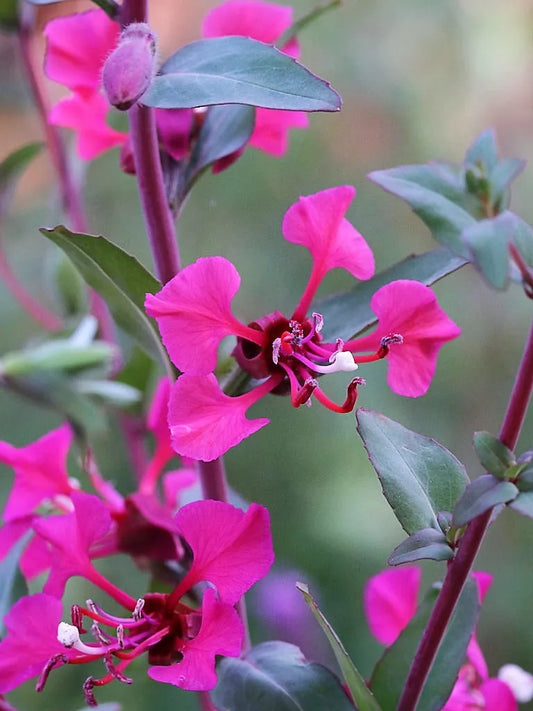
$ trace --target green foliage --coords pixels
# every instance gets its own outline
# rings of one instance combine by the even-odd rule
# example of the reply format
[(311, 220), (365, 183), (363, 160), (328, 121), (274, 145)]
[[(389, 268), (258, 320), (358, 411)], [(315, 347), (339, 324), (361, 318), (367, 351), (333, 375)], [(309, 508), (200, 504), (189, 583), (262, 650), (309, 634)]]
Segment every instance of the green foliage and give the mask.
[(326, 637), (335, 656), (343, 675), (344, 680), (356, 704), (359, 711), (380, 711), (380, 707), (372, 693), (367, 686), (365, 681), (350, 658), (340, 639), (323, 614), (320, 610), (318, 604), (309, 592), (307, 585), (298, 582), (296, 586), (299, 589), (312, 613), (322, 629)]
[[(442, 708), (450, 694), (465, 656), (466, 650), (476, 624), (480, 606), (476, 583), (469, 579), (463, 589), (430, 671), (416, 711), (432, 711)], [(422, 603), (417, 613), (392, 646), (387, 649), (375, 668), (371, 679), (370, 686), (384, 711), (394, 711), (397, 706), (411, 663), (428, 620), (436, 598), (437, 590), (432, 589)]]
[(0, 28), (6, 31), (15, 31), (18, 27), (18, 0), (0, 0)]
[(446, 537), (442, 531), (438, 531), (433, 528), (428, 528), (417, 531), (410, 536), (398, 546), (394, 550), (388, 558), (388, 564), (393, 566), (416, 561), (423, 559), (430, 559), (440, 561), (447, 560), (453, 558), (454, 554), (448, 543)]
[(339, 8), (342, 4), (342, 0), (330, 0), (317, 5), (291, 25), (280, 37), (275, 44), (281, 49), (292, 39), (296, 37), (304, 29), (325, 13), (333, 9)]
[(17, 180), (33, 159), (43, 148), (43, 144), (39, 142), (32, 142), (25, 145), (8, 155), (0, 164), (0, 215), (5, 210), (8, 200)]
[(274, 641), (264, 643), (255, 647), (241, 659), (229, 658), (222, 659), (217, 669), (218, 683), (212, 693), (212, 698), (215, 705), (225, 711), (325, 711), (353, 711), (353, 706), (336, 677), (324, 667), (318, 664), (306, 661), (298, 648), (293, 645), (283, 642)]
[(327, 297), (314, 303), (314, 309), (322, 314), (324, 318), (323, 334), (326, 340), (342, 339), (349, 340), (378, 321), (370, 306), (371, 298), (379, 288), (392, 281), (400, 279), (413, 279), (426, 285), (430, 285), (458, 269), (466, 263), (464, 259), (452, 254), (449, 250), (441, 248), (418, 255), (412, 255), (377, 274), (369, 280), (360, 282), (349, 291)]
[(373, 466), (379, 478), (385, 497), (403, 528), (410, 535), (422, 529), (432, 528), (440, 532), (437, 514), (443, 511), (452, 511), (469, 480), (464, 467), (453, 454), (434, 440), (412, 431), (380, 413), (360, 408), (357, 413), (358, 431)]
[(104, 298), (117, 324), (130, 336), (153, 358), (160, 361), (168, 368), (168, 361), (158, 335), (152, 323), (144, 313), (144, 301), (146, 293), (154, 293), (160, 289), (160, 284), (135, 258), (101, 236), (73, 233), (63, 226), (59, 226), (53, 229), (41, 229), (41, 233), (62, 249), (87, 283)]
[(141, 100), (144, 105), (160, 108), (191, 108), (216, 104), (246, 104), (268, 108), (308, 111), (336, 111), (340, 109), (341, 99), (328, 83), (314, 75), (293, 59), (271, 46), (249, 38), (237, 36), (227, 36), (196, 41), (181, 48), (166, 61)]
[(501, 481), (489, 474), (479, 477), (466, 488), (458, 502), (453, 512), (453, 525), (457, 527), (463, 526), (481, 514), (498, 505), (508, 503), (517, 497), (519, 492), (516, 486), (512, 483), (508, 481)]
[(473, 441), (474, 447), (482, 465), (488, 472), (498, 479), (505, 480), (508, 469), (516, 464), (516, 459), (513, 452), (502, 443), (498, 438), (486, 431), (479, 431), (474, 434)]

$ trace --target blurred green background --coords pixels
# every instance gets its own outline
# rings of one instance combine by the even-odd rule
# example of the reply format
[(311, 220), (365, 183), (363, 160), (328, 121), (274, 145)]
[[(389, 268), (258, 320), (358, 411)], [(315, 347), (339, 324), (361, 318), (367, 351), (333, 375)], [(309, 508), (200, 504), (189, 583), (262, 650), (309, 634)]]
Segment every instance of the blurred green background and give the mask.
[[(503, 156), (529, 158), (533, 150), (533, 3), (529, 0), (446, 0), (434, 4), (418, 0), (346, 1), (341, 8), (322, 17), (301, 35), (302, 61), (341, 92), (345, 106), (339, 115), (312, 114), (308, 131), (292, 131), (288, 155), (276, 160), (251, 149), (226, 173), (203, 177), (188, 201), (179, 229), (184, 264), (201, 255), (221, 254), (235, 262), (243, 281), (233, 309), (245, 322), (275, 309), (290, 313), (302, 292), (311, 262), (306, 251), (284, 242), (279, 228), (285, 211), (298, 197), (344, 182), (357, 186), (358, 194), (348, 216), (373, 248), (379, 270), (412, 253), (435, 247), (429, 232), (401, 201), (383, 192), (364, 177), (372, 170), (440, 158), (458, 163), (475, 136), (487, 127), (495, 127)], [(338, 417), (318, 405), (294, 411), (286, 398), (268, 397), (253, 408), (251, 415), (271, 417), (271, 424), (226, 455), (229, 483), (246, 498), (269, 507), (278, 563), (309, 584), (364, 675), (368, 675), (381, 650), (368, 633), (360, 600), (366, 578), (382, 569), (389, 554), (404, 536), (385, 500), (356, 433), (353, 414)], [(386, 386), (384, 364), (361, 367), (359, 374), (367, 379), (358, 404), (379, 411), (443, 443), (465, 463), (471, 476), (480, 474), (470, 442), (474, 430), (498, 431), (529, 324), (530, 304), (516, 285), (503, 295), (490, 291), (471, 268), (465, 268), (435, 286), (441, 304), (462, 329), (462, 337), (443, 348), (432, 387), (425, 397), (412, 401), (392, 394)], [(476, 567), (496, 575), (479, 624), (478, 636), (493, 675), (503, 663), (515, 662), (533, 672), (532, 634), (528, 611), (533, 590), (532, 522), (506, 511), (491, 528)], [(4, 228), (3, 246), (14, 268), (39, 298), (53, 309), (51, 281), (58, 254), (36, 229), (61, 222), (52, 166), (44, 155), (22, 181)], [(116, 150), (87, 166), (87, 202), (92, 232), (103, 234), (151, 265), (134, 179), (119, 172)], [(1, 76), (2, 156), (41, 133), (17, 58), (15, 38), (0, 36), (0, 61), (14, 70)], [(43, 695), (35, 697), (32, 682), (10, 696), (19, 710), (73, 711), (84, 706), (80, 686), (89, 670), (62, 669), (53, 673)], [(114, 684), (98, 693), (98, 701), (121, 700), (129, 711), (151, 708), (197, 708), (194, 696), (148, 680), (139, 662), (133, 689)], [(60, 423), (57, 417), (6, 392), (0, 392), (0, 439), (22, 446)], [(164, 52), (199, 35), (199, 17), (216, 2), (157, 2), (153, 4), (155, 30), (159, 30)], [(1, 311), (0, 352), (20, 346), (38, 333), (35, 327), (0, 284)], [(115, 427), (95, 442), (102, 471), (125, 493), (132, 480)], [(142, 595), (146, 578), (127, 562), (108, 561), (102, 568), (133, 595)], [(513, 191), (512, 209), (531, 223), (533, 174), (528, 167)], [(321, 294), (350, 287), (351, 277), (337, 271), (326, 278)], [(342, 401), (346, 377), (329, 378), (325, 388), (332, 397)], [(533, 447), (533, 416), (527, 417), (518, 452)], [(76, 580), (67, 589), (73, 600), (95, 595)], [(424, 565), (426, 584), (443, 575), (443, 564)], [(313, 7), (311, 0), (294, 0), (296, 18)], [(6, 494), (12, 481), (9, 469), (1, 468), (0, 488)], [(261, 621), (251, 620), (256, 642), (268, 633)]]

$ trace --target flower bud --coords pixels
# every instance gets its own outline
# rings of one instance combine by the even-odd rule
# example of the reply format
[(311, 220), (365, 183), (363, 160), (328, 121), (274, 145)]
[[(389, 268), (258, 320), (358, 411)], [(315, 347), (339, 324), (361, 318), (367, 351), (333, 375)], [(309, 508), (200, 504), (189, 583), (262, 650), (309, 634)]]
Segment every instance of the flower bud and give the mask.
[(102, 74), (102, 84), (110, 104), (121, 110), (128, 110), (141, 97), (151, 84), (155, 70), (156, 38), (146, 23), (132, 23), (123, 30), (118, 45), (109, 56), (104, 64)]

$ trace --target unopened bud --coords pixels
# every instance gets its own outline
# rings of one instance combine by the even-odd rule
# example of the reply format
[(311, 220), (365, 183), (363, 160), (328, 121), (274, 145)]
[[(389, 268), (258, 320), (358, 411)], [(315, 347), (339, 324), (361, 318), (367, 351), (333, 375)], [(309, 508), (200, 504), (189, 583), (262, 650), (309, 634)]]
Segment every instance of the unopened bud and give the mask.
[(151, 84), (155, 72), (156, 56), (156, 45), (155, 36), (146, 23), (132, 23), (123, 30), (118, 45), (108, 57), (103, 67), (102, 76), (102, 83), (110, 104), (121, 110), (127, 110), (138, 101)]

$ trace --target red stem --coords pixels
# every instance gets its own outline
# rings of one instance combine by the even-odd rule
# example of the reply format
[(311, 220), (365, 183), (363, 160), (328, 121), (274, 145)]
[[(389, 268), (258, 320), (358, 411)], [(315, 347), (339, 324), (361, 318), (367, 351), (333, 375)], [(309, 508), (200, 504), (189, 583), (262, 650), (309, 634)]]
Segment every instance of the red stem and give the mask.
[[(456, 556), (450, 564), (442, 587), (416, 653), (398, 706), (396, 711), (414, 711), (437, 652), (438, 648), (462, 590), (471, 570), (475, 558), (490, 522), (492, 509), (473, 520), (468, 526), (459, 546)], [(532, 324), (501, 428), (499, 438), (510, 450), (515, 448), (526, 413), (533, 389), (533, 324)]]

